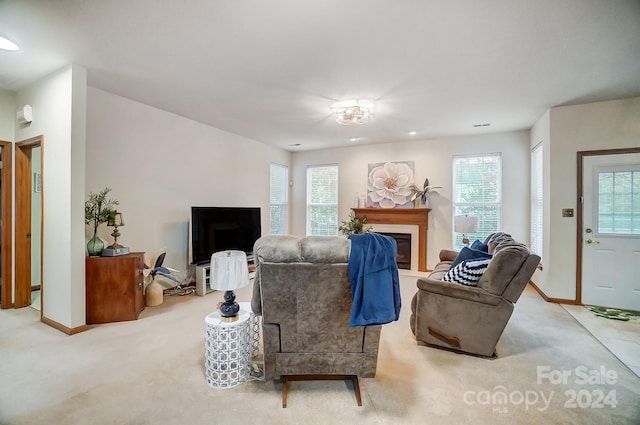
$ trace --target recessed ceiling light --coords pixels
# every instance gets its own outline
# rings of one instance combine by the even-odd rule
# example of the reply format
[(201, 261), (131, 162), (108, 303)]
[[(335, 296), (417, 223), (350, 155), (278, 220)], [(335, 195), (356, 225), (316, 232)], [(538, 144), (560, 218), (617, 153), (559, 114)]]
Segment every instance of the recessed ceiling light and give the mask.
[(6, 38), (2, 36), (0, 36), (0, 49), (5, 50), (11, 51), (15, 51), (19, 50), (19, 47), (13, 42)]
[(360, 137), (353, 137), (348, 140), (351, 142), (355, 142), (361, 139)]
[(412, 136), (417, 134), (417, 132), (415, 131), (410, 131), (409, 134), (410, 135)]

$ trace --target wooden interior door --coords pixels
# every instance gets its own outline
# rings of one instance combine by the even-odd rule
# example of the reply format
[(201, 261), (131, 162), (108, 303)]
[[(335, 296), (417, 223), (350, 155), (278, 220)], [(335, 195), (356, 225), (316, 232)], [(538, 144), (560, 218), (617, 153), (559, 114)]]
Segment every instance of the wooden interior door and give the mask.
[(12, 153), (13, 143), (6, 141), (0, 141), (0, 162), (1, 166), (0, 175), (0, 200), (1, 204), (0, 211), (0, 241), (1, 245), (0, 264), (1, 269), (0, 308), (11, 308), (13, 304), (12, 277), (12, 231), (13, 227), (12, 222)]
[[(31, 238), (32, 230), (32, 210), (31, 193), (33, 189), (33, 172), (31, 160), (31, 153), (33, 148), (42, 146), (43, 136), (39, 136), (17, 143), (15, 152), (16, 164), (15, 176), (16, 180), (15, 189), (16, 209), (15, 232), (15, 298), (14, 307), (19, 308), (31, 305), (31, 298), (32, 242)], [(43, 298), (44, 288), (41, 293)], [(40, 264), (40, 270), (42, 270), (42, 264)], [(42, 252), (42, 245), (39, 250)], [(41, 315), (43, 311), (41, 307)]]

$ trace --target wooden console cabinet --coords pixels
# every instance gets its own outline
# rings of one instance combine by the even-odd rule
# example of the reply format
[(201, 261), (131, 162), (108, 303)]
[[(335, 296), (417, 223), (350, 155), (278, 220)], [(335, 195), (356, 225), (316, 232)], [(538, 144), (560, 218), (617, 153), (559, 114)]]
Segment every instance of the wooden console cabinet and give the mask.
[(144, 267), (144, 253), (136, 252), (125, 255), (112, 257), (86, 257), (86, 324), (93, 324), (132, 320), (136, 320), (145, 305), (143, 290), (143, 278), (142, 271)]

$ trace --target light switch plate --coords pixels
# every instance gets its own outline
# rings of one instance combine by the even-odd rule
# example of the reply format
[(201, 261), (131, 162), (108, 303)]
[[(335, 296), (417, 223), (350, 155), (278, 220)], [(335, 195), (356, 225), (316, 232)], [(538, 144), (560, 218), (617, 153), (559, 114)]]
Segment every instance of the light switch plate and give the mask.
[(574, 209), (572, 208), (566, 208), (562, 209), (562, 217), (574, 217)]

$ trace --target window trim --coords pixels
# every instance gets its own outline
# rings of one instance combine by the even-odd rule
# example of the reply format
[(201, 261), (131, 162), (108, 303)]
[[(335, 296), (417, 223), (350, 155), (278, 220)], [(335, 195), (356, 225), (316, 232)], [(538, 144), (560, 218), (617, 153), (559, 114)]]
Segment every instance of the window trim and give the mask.
[[(330, 206), (335, 207), (336, 230), (335, 235), (338, 235), (339, 192), (339, 169), (338, 164), (334, 163), (328, 164), (316, 164), (307, 166), (306, 177), (307, 177), (306, 186), (306, 198), (305, 219), (306, 235), (312, 236), (311, 209), (312, 206)], [(311, 190), (310, 171), (315, 168), (335, 168), (336, 176), (336, 203), (311, 203)]]
[[(502, 209), (503, 198), (502, 193), (503, 189), (502, 178), (503, 174), (502, 159), (502, 152), (488, 152), (484, 153), (452, 155), (452, 174), (451, 221), (452, 225), (451, 228), (452, 246), (456, 249), (460, 249), (464, 246), (456, 239), (461, 239), (462, 235), (454, 231), (453, 224), (457, 209), (461, 207), (486, 206), (494, 206), (497, 210), (497, 228), (493, 231), (500, 231), (502, 224)], [(456, 202), (456, 160), (466, 158), (484, 158), (487, 157), (496, 157), (498, 161), (498, 167), (496, 179), (496, 200), (489, 202)], [(488, 236), (483, 233), (482, 227), (483, 221), (481, 215), (479, 226), (479, 232), (472, 234), (467, 234), (466, 237), (472, 239), (482, 232), (482, 236)]]
[(531, 151), (531, 158), (530, 162), (531, 172), (530, 207), (530, 247), (533, 252), (543, 258), (544, 248), (544, 157), (544, 148), (542, 143), (538, 143)]
[[(290, 188), (289, 179), (289, 168), (288, 166), (276, 163), (270, 163), (269, 186), (270, 184), (269, 201), (269, 234), (279, 234), (286, 235), (289, 230), (289, 186)], [(284, 202), (280, 203), (272, 203), (272, 198), (271, 186), (273, 183), (273, 170), (276, 166), (280, 168), (284, 171), (284, 182), (285, 186), (283, 191), (284, 197)], [(272, 219), (271, 208), (274, 206), (278, 206), (282, 207), (284, 214), (282, 233), (272, 233)]]

